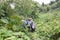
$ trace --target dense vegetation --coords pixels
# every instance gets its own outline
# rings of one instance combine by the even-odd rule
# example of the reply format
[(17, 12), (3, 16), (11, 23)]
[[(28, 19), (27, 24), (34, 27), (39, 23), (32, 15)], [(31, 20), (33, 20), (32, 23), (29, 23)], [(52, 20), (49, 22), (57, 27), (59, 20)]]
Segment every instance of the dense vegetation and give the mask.
[[(38, 4), (39, 3), (32, 1), (34, 0), (5, 0), (3, 1), (4, 0), (0, 1), (0, 40), (60, 40), (60, 0), (53, 1), (49, 4), (45, 5), (43, 2), (42, 5)], [(23, 25), (22, 21), (20, 20), (22, 20), (22, 16), (23, 16), (27, 19), (30, 17), (32, 17), (35, 22), (37, 26), (36, 31), (32, 33), (33, 32), (29, 32), (27, 27), (24, 27), (27, 25)], [(13, 9), (11, 8), (10, 3), (15, 3), (15, 8)]]

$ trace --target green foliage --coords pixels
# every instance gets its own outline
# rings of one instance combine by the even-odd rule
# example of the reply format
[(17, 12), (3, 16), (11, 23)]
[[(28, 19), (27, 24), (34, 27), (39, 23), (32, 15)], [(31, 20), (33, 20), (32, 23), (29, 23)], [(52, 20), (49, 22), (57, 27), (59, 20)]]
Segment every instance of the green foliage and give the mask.
[(3, 18), (0, 20), (4, 23), (8, 24), (8, 20)]
[[(44, 6), (41, 6), (40, 4), (37, 3), (32, 1), (32, 0), (7, 0), (0, 3), (1, 6), (0, 6), (0, 16), (1, 18), (0, 18), (0, 40), (53, 40), (54, 38), (52, 38), (54, 34), (54, 35), (60, 33), (60, 9), (59, 9), (60, 1), (58, 1), (57, 2), (50, 5), (44, 5)], [(22, 16), (24, 16), (26, 19), (30, 17), (34, 18), (35, 23), (36, 22), (37, 25), (36, 31), (32, 33), (32, 32), (29, 32), (28, 28), (27, 27), (26, 25), (24, 25), (24, 23), (22, 23), (21, 19), (22, 20)], [(10, 5), (9, 5), (11, 3), (14, 2), (16, 5), (15, 5), (15, 9), (11, 9)], [(53, 8), (54, 10), (52, 10)], [(37, 16), (39, 17), (37, 18)], [(58, 40), (60, 40), (60, 38)], [(39, 6), (40, 5), (40, 6)], [(58, 8), (57, 7), (58, 7)], [(57, 9), (56, 8), (57, 8)]]

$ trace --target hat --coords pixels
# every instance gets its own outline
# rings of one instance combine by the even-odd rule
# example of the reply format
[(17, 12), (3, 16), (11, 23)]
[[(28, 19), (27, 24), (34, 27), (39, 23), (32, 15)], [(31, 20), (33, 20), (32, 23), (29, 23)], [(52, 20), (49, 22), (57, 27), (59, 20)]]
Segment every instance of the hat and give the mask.
[(32, 20), (32, 18), (27, 18), (30, 20)]

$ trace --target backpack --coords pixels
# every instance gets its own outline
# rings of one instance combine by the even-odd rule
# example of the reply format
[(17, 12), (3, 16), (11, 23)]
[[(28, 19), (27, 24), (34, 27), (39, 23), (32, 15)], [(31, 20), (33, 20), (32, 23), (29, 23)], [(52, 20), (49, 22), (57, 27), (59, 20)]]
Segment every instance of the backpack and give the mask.
[(29, 25), (31, 25), (31, 29), (30, 27), (31, 32), (34, 32), (36, 28), (36, 26), (34, 22), (33, 22)]

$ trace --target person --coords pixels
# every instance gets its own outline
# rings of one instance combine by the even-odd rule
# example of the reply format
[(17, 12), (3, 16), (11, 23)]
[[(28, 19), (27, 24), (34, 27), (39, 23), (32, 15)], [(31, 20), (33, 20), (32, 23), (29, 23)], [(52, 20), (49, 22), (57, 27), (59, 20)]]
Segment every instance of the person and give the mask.
[(32, 18), (28, 18), (26, 21), (23, 16), (23, 20), (22, 20), (25, 25), (26, 25), (31, 32), (34, 32), (36, 28), (36, 24), (34, 22)]
[(34, 22), (32, 18), (29, 18), (26, 23), (26, 24), (32, 33), (33, 32), (34, 32), (36, 28), (36, 24)]

